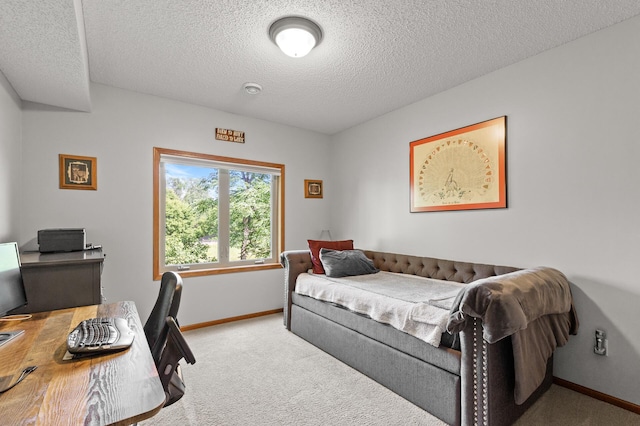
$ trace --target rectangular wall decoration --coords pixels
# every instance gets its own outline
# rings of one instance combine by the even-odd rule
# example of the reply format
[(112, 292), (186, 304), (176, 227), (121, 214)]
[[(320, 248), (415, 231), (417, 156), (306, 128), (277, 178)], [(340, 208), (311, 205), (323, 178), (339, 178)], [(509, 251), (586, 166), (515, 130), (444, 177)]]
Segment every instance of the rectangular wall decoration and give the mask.
[(215, 138), (218, 140), (240, 143), (245, 143), (245, 132), (241, 131), (228, 129), (216, 128), (216, 133)]
[(97, 158), (93, 157), (77, 156), (73, 155), (59, 154), (59, 188), (64, 189), (97, 190)]
[(323, 198), (323, 180), (313, 180), (305, 179), (304, 183), (305, 189), (305, 198)]
[(410, 143), (410, 184), (411, 212), (419, 212), (506, 208), (506, 162), (505, 158), (506, 138), (506, 116), (490, 120), (415, 141)]

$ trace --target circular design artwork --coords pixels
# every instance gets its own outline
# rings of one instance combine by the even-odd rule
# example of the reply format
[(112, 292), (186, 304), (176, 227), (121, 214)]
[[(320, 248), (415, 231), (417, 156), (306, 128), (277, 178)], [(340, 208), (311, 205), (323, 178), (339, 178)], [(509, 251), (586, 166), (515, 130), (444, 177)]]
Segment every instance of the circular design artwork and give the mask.
[(472, 141), (465, 139), (449, 139), (434, 147), (432, 151), (427, 155), (420, 167), (418, 174), (418, 193), (423, 202), (443, 204), (455, 204), (483, 197), (492, 188), (494, 172), (491, 159), (482, 147)]

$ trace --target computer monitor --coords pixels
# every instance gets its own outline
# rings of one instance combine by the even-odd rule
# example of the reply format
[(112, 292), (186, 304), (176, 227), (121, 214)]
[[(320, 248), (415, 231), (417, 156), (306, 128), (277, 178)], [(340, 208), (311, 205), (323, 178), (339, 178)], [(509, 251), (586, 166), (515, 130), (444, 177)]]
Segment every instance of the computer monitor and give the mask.
[(19, 253), (17, 243), (13, 242), (9, 243), (0, 243), (0, 319), (10, 312), (27, 304), (26, 296), (22, 278)]

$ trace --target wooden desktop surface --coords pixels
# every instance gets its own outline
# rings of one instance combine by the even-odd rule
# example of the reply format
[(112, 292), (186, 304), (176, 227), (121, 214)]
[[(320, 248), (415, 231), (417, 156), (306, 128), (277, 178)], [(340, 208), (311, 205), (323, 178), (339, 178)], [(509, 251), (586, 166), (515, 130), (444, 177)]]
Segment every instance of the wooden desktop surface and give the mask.
[[(22, 321), (0, 321), (0, 332), (22, 329), (26, 332), (0, 347), (0, 390), (14, 382), (25, 367), (34, 365), (38, 368), (15, 387), (0, 396), (0, 423), (8, 425), (126, 425), (132, 424), (155, 415), (164, 405), (165, 395), (148, 346), (137, 310), (133, 302), (120, 302), (111, 304), (87, 306), (33, 314), (33, 318)], [(65, 361), (67, 335), (83, 319), (102, 316), (119, 316), (127, 318), (130, 326), (136, 335), (132, 346), (124, 351)]]

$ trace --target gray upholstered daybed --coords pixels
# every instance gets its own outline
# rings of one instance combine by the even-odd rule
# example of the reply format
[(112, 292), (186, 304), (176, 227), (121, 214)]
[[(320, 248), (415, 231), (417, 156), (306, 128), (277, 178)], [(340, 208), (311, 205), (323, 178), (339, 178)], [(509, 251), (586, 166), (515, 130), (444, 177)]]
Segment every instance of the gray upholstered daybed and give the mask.
[(361, 313), (357, 313), (334, 302), (321, 300), (295, 292), (297, 280), (307, 276), (312, 267), (310, 250), (282, 252), (281, 261), (285, 269), (284, 325), (291, 331), (449, 424), (461, 425), (510, 425), (549, 388), (552, 382), (553, 349), (565, 344), (570, 333), (575, 334), (578, 326), (568, 283), (561, 273), (549, 268), (529, 270), (372, 251), (362, 251), (379, 271), (412, 275), (465, 284), (451, 303), (446, 325), (453, 333), (443, 333), (440, 345), (436, 346)]

